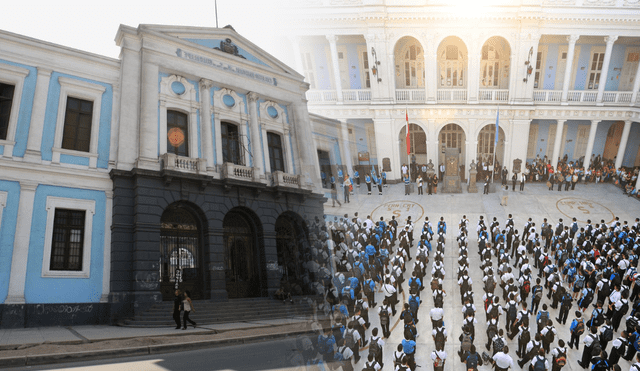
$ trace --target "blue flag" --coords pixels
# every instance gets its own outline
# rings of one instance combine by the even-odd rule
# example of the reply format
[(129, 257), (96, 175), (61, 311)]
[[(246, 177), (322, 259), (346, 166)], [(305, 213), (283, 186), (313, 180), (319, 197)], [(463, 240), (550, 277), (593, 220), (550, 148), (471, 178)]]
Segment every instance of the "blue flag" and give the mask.
[(496, 120), (495, 137), (495, 147), (497, 147), (499, 136), (499, 107), (498, 107)]

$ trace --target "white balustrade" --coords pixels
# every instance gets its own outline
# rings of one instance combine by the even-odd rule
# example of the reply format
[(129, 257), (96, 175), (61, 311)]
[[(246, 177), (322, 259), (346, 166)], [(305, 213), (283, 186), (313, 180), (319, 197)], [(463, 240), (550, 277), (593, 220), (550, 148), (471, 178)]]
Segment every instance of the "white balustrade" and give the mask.
[(509, 93), (508, 89), (480, 89), (479, 100), (481, 101), (504, 102), (508, 102)]
[(253, 181), (254, 175), (253, 168), (235, 164), (233, 163), (226, 162), (223, 166), (222, 174), (224, 178), (229, 179), (248, 181)]
[(281, 171), (275, 171), (272, 178), (274, 187), (275, 186), (293, 188), (301, 188), (300, 175), (289, 174)]
[(206, 173), (206, 159), (192, 158), (181, 156), (176, 155), (171, 153), (167, 153), (161, 156), (163, 169), (165, 170), (174, 171), (197, 174), (202, 174)]
[(337, 92), (334, 90), (310, 90), (306, 92), (307, 100), (311, 103), (336, 102), (337, 100)]
[(371, 91), (366, 89), (348, 89), (343, 91), (343, 98), (344, 102), (358, 102), (362, 101), (366, 102), (371, 101)]
[(424, 89), (396, 89), (396, 102), (424, 102), (426, 99), (426, 93)]
[(445, 102), (452, 103), (466, 103), (467, 99), (467, 89), (441, 89), (437, 91), (437, 101), (445, 103)]

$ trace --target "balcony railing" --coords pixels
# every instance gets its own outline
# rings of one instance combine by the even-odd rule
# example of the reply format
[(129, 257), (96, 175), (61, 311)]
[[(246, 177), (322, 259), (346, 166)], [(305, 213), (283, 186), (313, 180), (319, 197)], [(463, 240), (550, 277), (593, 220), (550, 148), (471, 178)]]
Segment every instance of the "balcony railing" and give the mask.
[(495, 102), (507, 102), (509, 97), (509, 89), (480, 89), (479, 92), (479, 100), (482, 102), (488, 102), (486, 101)]
[(543, 102), (560, 103), (561, 101), (562, 91), (558, 90), (534, 90), (533, 94), (533, 98), (534, 102)]
[(396, 102), (424, 102), (426, 99), (426, 93), (424, 88), (422, 89), (396, 89)]
[(567, 99), (568, 102), (581, 103), (595, 103), (597, 96), (597, 91), (569, 91)]
[(254, 181), (254, 172), (253, 168), (235, 164), (227, 162), (223, 164), (222, 170), (222, 174), (223, 178), (236, 180), (249, 181)]
[(296, 175), (285, 173), (281, 171), (275, 171), (272, 177), (274, 186), (293, 188), (301, 188), (300, 175)]
[(352, 89), (348, 90), (342, 90), (343, 96), (343, 102), (358, 102), (362, 101), (367, 102), (371, 101), (371, 91), (363, 89)]
[(437, 101), (444, 103), (467, 103), (467, 89), (441, 89), (437, 91)]
[(615, 92), (604, 92), (603, 97), (603, 103), (610, 103), (629, 104), (631, 103), (632, 93), (633, 92), (617, 92), (613, 91)]
[(307, 96), (307, 100), (312, 103), (331, 102), (337, 102), (337, 94), (336, 90), (310, 90), (306, 92)]
[(171, 153), (167, 153), (161, 156), (163, 169), (166, 170), (183, 172), (188, 173), (199, 174), (206, 173), (206, 159), (191, 158), (187, 157), (179, 156)]

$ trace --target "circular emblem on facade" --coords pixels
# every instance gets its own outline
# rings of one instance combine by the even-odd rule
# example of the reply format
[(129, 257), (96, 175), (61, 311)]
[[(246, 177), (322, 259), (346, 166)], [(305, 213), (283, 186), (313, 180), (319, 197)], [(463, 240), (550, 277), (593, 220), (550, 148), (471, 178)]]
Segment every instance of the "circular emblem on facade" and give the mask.
[(175, 127), (169, 130), (167, 135), (169, 143), (173, 146), (175, 147), (179, 147), (180, 146), (184, 143), (185, 139), (185, 135), (182, 129)]
[(174, 93), (178, 95), (181, 95), (185, 93), (186, 89), (184, 85), (180, 82), (179, 81), (175, 81), (171, 84), (171, 88)]
[(614, 220), (615, 216), (608, 208), (599, 203), (589, 200), (577, 198), (564, 198), (557, 201), (556, 207), (563, 215), (570, 219), (565, 222), (570, 222), (574, 216), (581, 223), (586, 223), (589, 218), (594, 223), (604, 220), (608, 224)]
[(270, 117), (274, 119), (278, 117), (278, 112), (276, 108), (272, 106), (270, 106), (267, 108), (267, 112)]
[(409, 201), (391, 201), (383, 204), (374, 209), (371, 214), (371, 218), (374, 222), (379, 221), (381, 216), (387, 221), (391, 219), (394, 215), (400, 226), (404, 225), (408, 217), (411, 216), (412, 223), (416, 223), (421, 220), (424, 214), (424, 209), (420, 204)]
[(224, 95), (222, 99), (224, 104), (228, 107), (233, 107), (235, 104), (235, 100), (231, 95), (227, 94), (225, 95)]

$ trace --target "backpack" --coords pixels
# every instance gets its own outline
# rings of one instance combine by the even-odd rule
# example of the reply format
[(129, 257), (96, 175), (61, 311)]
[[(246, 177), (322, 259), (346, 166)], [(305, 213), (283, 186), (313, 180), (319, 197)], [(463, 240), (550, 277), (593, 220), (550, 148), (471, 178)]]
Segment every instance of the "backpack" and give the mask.
[(375, 367), (374, 369), (373, 364), (375, 364), (375, 361), (373, 361), (372, 364), (365, 363), (364, 368), (363, 366), (362, 371), (375, 371)]
[(408, 302), (411, 312), (415, 312), (418, 310), (419, 306), (419, 300), (417, 296), (411, 295)]
[(325, 354), (329, 353), (333, 351), (333, 347), (329, 344), (329, 338), (328, 338), (324, 336), (320, 336), (318, 340), (318, 344), (319, 352), (323, 354)]
[(517, 311), (516, 304), (510, 304), (508, 308), (508, 312), (507, 312), (509, 320), (513, 321), (516, 319), (517, 315)]
[(443, 328), (442, 331), (439, 331), (439, 329), (436, 329), (435, 341), (436, 345), (442, 345), (445, 343), (444, 330)]
[(541, 311), (540, 314), (539, 321), (537, 322), (544, 324), (542, 325), (546, 325), (549, 319), (549, 312), (547, 311)]
[(370, 343), (369, 350), (369, 354), (375, 356), (373, 357), (377, 357), (382, 351), (382, 349), (380, 346), (376, 338), (375, 342), (373, 338), (371, 338)]
[(523, 330), (522, 335), (521, 333), (520, 339), (524, 344), (528, 344), (528, 343), (531, 339), (531, 335), (529, 329), (525, 330)]
[(585, 281), (585, 277), (582, 275), (578, 275), (575, 282), (574, 287), (580, 289), (584, 288)]
[(431, 282), (431, 290), (434, 291), (438, 289), (439, 285), (439, 281), (437, 279), (433, 279)]
[(437, 294), (435, 299), (434, 300), (434, 306), (440, 308), (444, 307), (443, 306), (443, 295), (441, 291), (440, 290)]
[(585, 296), (581, 301), (581, 307), (583, 302), (589, 304), (593, 299), (594, 293), (592, 289), (590, 288), (587, 289), (587, 293)]
[(485, 288), (484, 288), (486, 292), (489, 292), (495, 289), (495, 283), (493, 275), (489, 275), (487, 278), (487, 280), (485, 282)]
[(563, 367), (565, 366), (567, 362), (566, 357), (566, 349), (565, 352), (562, 352), (558, 351), (558, 355), (554, 360), (555, 364), (559, 367)]
[(556, 228), (555, 233), (556, 235), (560, 235), (562, 232), (564, 228), (563, 223), (559, 223), (557, 227)]
[[(467, 370), (473, 370), (477, 369), (479, 361), (478, 354), (476, 353), (472, 353), (474, 354), (471, 354), (467, 357), (466, 362)], [(640, 369), (637, 370), (640, 371)]]
[(628, 300), (626, 299), (622, 299), (620, 300), (624, 300), (622, 305), (619, 311), (624, 315), (625, 314), (626, 314), (629, 308)]
[(609, 296), (611, 290), (610, 287), (609, 281), (605, 282), (604, 282), (601, 290), (599, 291), (605, 296)]
[(463, 338), (461, 344), (461, 350), (464, 352), (470, 351), (471, 346), (472, 344), (472, 340), (470, 335), (468, 334), (462, 334)]
[(342, 346), (344, 347), (339, 348), (337, 352), (334, 355), (334, 360), (339, 361), (344, 361), (345, 359), (343, 353), (346, 348), (346, 346)]
[(574, 330), (578, 335), (582, 335), (584, 333), (585, 327), (584, 323), (584, 319), (581, 318), (577, 323), (575, 328)]
[(555, 336), (553, 332), (550, 328), (547, 328), (547, 332), (545, 335), (545, 341), (549, 344), (553, 343)]
[(492, 318), (497, 319), (499, 316), (499, 311), (497, 306), (495, 305), (493, 305), (491, 310), (489, 314), (490, 318)]
[(368, 296), (372, 294), (372, 290), (370, 286), (370, 282), (369, 281), (365, 281), (364, 288), (364, 292), (366, 296)]
[(533, 371), (546, 371), (545, 364), (545, 359), (542, 357), (536, 357), (536, 360), (534, 365), (533, 366)]
[(355, 345), (355, 341), (354, 332), (357, 330), (353, 329), (351, 330), (346, 330), (344, 334), (344, 340), (345, 340), (344, 344), (351, 349), (353, 349)]
[(471, 304), (467, 306), (465, 304), (465, 309), (464, 313), (465, 317), (469, 316), (469, 315), (473, 316), (474, 315), (474, 311), (472, 305), (471, 307)]
[(531, 283), (529, 279), (525, 279), (523, 282), (522, 288), (523, 294), (524, 292), (527, 296), (529, 294), (530, 290), (530, 283)]
[(493, 342), (493, 348), (494, 352), (498, 352), (503, 350), (502, 349), (504, 348), (504, 339), (501, 337), (497, 337)]
[(498, 332), (498, 328), (496, 324), (492, 323), (488, 326), (487, 331), (487, 335), (491, 340)]
[(542, 287), (538, 286), (536, 286), (534, 287), (535, 295), (536, 300), (540, 300), (541, 299), (543, 294), (543, 290)]
[(389, 315), (388, 311), (389, 307), (387, 306), (383, 306), (382, 308), (381, 306), (380, 319), (380, 323), (381, 325), (385, 325), (389, 324)]
[(603, 333), (602, 332), (603, 341), (608, 342), (612, 340), (613, 338), (613, 330), (611, 327), (607, 327)]
[(463, 279), (461, 286), (462, 291), (464, 292), (468, 291), (469, 287), (469, 277), (465, 278), (467, 279)]
[(592, 369), (595, 371), (601, 371), (608, 370), (610, 366), (608, 363), (609, 362), (605, 359), (601, 359), (596, 363), (594, 364)]

